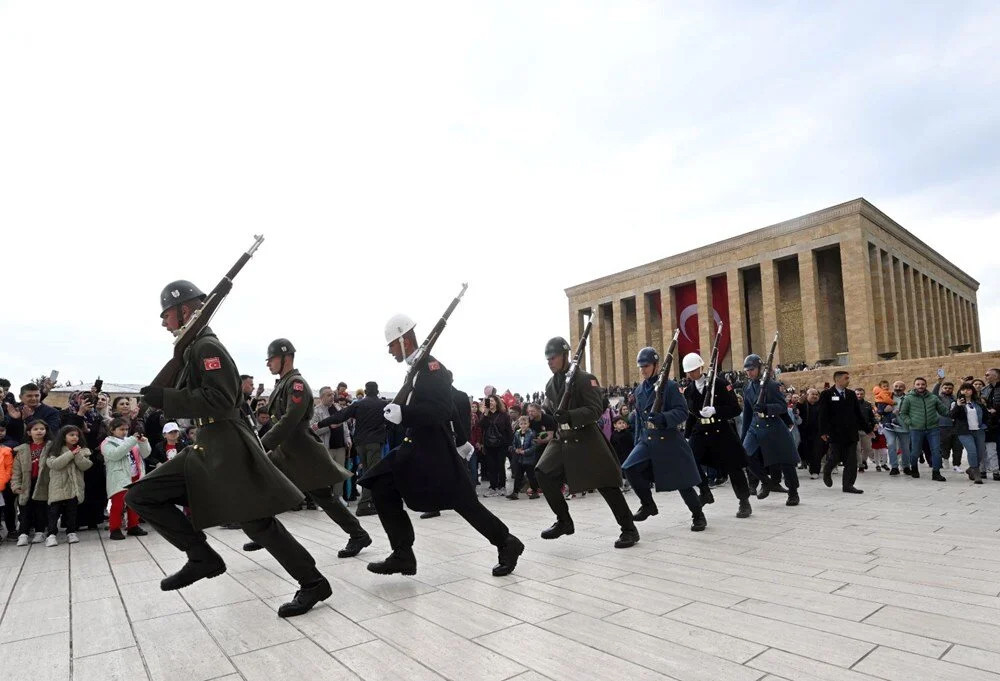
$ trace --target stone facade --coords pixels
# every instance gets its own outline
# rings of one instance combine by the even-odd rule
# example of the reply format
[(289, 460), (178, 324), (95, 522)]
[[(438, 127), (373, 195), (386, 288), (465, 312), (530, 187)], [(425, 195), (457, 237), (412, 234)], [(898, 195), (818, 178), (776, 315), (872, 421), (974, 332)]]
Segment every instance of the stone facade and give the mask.
[(779, 380), (786, 386), (793, 386), (800, 389), (813, 387), (821, 389), (827, 384), (832, 384), (834, 371), (840, 369), (849, 370), (851, 374), (850, 387), (863, 387), (870, 396), (872, 388), (882, 380), (904, 380), (910, 387), (915, 378), (924, 377), (931, 386), (937, 379), (936, 371), (940, 368), (945, 370), (945, 380), (953, 382), (957, 388), (964, 377), (984, 378), (986, 371), (992, 368), (1000, 368), (1000, 351), (976, 353), (962, 353), (936, 357), (902, 360), (883, 361), (846, 367), (831, 367), (799, 372), (786, 372), (779, 375)]
[[(981, 351), (977, 298), (979, 283), (862, 198), (566, 289), (570, 313), (571, 344), (575, 345), (590, 314), (595, 324), (590, 343), (590, 368), (605, 385), (631, 384), (638, 379), (633, 359), (641, 346), (652, 345), (662, 351), (678, 326), (677, 291), (693, 286), (697, 296), (697, 332), (693, 325), (688, 333), (704, 356), (709, 353), (716, 330), (712, 311), (729, 320), (730, 351), (721, 365), (729, 369), (751, 351), (766, 355), (775, 330), (781, 334), (776, 363), (829, 361), (838, 364), (869, 364), (892, 352), (897, 359), (931, 358), (949, 353), (951, 346), (968, 345), (971, 352)], [(728, 292), (728, 305), (722, 311), (712, 299), (713, 283)]]

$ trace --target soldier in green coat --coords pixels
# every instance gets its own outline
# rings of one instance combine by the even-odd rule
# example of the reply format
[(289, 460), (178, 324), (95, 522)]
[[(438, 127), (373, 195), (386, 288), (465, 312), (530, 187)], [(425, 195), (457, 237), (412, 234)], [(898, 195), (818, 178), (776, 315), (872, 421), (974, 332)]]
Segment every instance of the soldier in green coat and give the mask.
[[(301, 586), (292, 601), (281, 606), (277, 614), (283, 618), (302, 614), (332, 594), (330, 584), (317, 569), (310, 553), (273, 516), (299, 504), (303, 497), (293, 483), (268, 459), (258, 439), (240, 414), (241, 391), (239, 373), (230, 354), (207, 326), (184, 352), (184, 364), (175, 387), (146, 386), (141, 390), (145, 403), (163, 410), (171, 418), (192, 418), (199, 429), (197, 442), (134, 484), (127, 493), (125, 501), (170, 543), (189, 556), (180, 571), (161, 580), (161, 590), (181, 589), (201, 579), (215, 577), (227, 571), (224, 561), (208, 544), (203, 529), (227, 523), (238, 523), (250, 538), (264, 547)], [(206, 296), (190, 282), (179, 281), (169, 284), (161, 294), (163, 327), (175, 334), (201, 306)], [(190, 519), (177, 507), (189, 506)]]
[[(280, 338), (271, 342), (267, 350), (267, 363), (269, 371), (280, 378), (268, 402), (271, 427), (260, 440), (271, 460), (290, 480), (350, 536), (348, 543), (337, 555), (341, 558), (354, 557), (373, 542), (358, 520), (332, 492), (331, 486), (348, 479), (353, 475), (335, 461), (316, 433), (309, 427), (314, 407), (314, 399), (312, 391), (298, 370), (294, 368), (295, 348), (289, 340)], [(244, 545), (244, 550), (252, 551), (264, 548), (255, 542)]]
[(618, 458), (597, 426), (603, 405), (598, 381), (593, 375), (578, 369), (572, 385), (567, 407), (563, 410), (558, 408), (566, 390), (566, 377), (570, 366), (569, 355), (570, 347), (565, 339), (556, 336), (547, 343), (545, 353), (549, 368), (553, 374), (546, 387), (544, 406), (559, 425), (558, 437), (547, 445), (535, 468), (536, 476), (545, 498), (556, 517), (556, 522), (540, 534), (543, 539), (553, 539), (574, 533), (575, 527), (561, 489), (564, 482), (574, 492), (597, 488), (608, 505), (621, 528), (621, 535), (614, 545), (617, 549), (635, 546), (639, 538), (631, 512), (620, 488), (622, 480)]

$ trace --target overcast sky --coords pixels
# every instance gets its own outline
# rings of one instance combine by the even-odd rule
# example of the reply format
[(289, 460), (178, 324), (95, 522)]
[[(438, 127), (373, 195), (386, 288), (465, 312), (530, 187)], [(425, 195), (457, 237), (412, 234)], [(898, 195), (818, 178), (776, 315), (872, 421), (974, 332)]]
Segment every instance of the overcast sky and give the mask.
[(395, 391), (403, 373), (386, 352), (382, 326), (392, 313), (407, 312), (427, 331), (465, 280), (471, 285), (436, 353), (463, 388), (478, 395), (486, 383), (518, 391), (540, 389), (547, 377), (542, 347), (550, 336), (569, 332), (565, 287), (862, 196), (979, 280), (983, 346), (1000, 348), (1000, 91), (1000, 3), (925, 2), (753, 3), (483, 3), (239, 2), (0, 2), (0, 240), (6, 273), (0, 373), (16, 383), (59, 368), (62, 379), (145, 383), (171, 354), (170, 336), (159, 327), (158, 292), (171, 279), (190, 278), (208, 290), (260, 232), (267, 238), (212, 325), (244, 371), (271, 385), (264, 366), (265, 347), (276, 336), (287, 336), (299, 347), (298, 364), (313, 387), (342, 380), (355, 387), (372, 378)]

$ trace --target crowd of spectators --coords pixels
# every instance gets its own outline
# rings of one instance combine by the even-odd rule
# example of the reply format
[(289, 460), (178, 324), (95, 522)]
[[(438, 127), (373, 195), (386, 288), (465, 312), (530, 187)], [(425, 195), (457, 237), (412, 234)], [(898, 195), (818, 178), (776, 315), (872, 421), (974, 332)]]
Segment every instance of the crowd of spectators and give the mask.
[[(47, 378), (21, 386), (15, 396), (7, 379), (0, 379), (0, 477), (2, 525), (8, 542), (58, 544), (58, 527), (65, 529), (67, 542), (76, 542), (80, 531), (106, 529), (113, 540), (145, 534), (139, 517), (124, 506), (124, 488), (197, 441), (197, 427), (185, 420), (167, 421), (160, 409), (142, 411), (133, 397), (104, 394), (98, 385), (69, 394), (68, 406), (60, 411), (44, 402), (53, 385)], [(935, 481), (950, 461), (953, 472), (964, 472), (972, 482), (1000, 481), (996, 444), (1000, 433), (1000, 370), (992, 369), (982, 378), (947, 379), (941, 370), (932, 386), (924, 377), (881, 382), (878, 386), (854, 388), (866, 419), (857, 446), (859, 470), (917, 477), (920, 463), (933, 467)], [(547, 411), (542, 390), (523, 395), (486, 386), (482, 398), (469, 397), (471, 454), (468, 460), (470, 477), (485, 487), (483, 494), (516, 500), (523, 491), (532, 499), (540, 497), (533, 469), (556, 427)], [(359, 473), (401, 436), (388, 424), (359, 424), (353, 415), (366, 390), (349, 391), (346, 383), (321, 387), (311, 425), (338, 462)], [(794, 438), (802, 458), (801, 468), (818, 478), (828, 446), (819, 433), (819, 389), (784, 386)], [(607, 386), (598, 426), (623, 462), (631, 449), (635, 419), (633, 386)], [(255, 390), (252, 376), (243, 376), (243, 412), (260, 436), (272, 426), (262, 383)], [(336, 490), (348, 503), (360, 497), (357, 486), (351, 480)], [(744, 372), (724, 372), (739, 396), (748, 379)], [(379, 401), (376, 384), (368, 383), (367, 401)], [(718, 484), (725, 479), (708, 473)], [(341, 410), (352, 410), (338, 419)]]

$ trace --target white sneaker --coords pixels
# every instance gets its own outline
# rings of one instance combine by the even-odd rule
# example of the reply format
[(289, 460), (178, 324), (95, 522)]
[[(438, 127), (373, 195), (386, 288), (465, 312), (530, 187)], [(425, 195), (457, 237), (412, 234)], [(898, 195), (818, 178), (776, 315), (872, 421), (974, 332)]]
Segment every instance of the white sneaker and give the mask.
[(959, 466), (953, 466), (953, 472), (959, 473), (963, 472), (963, 469)]
[(17, 546), (27, 546), (29, 542), (28, 534), (19, 534), (17, 542)]
[(36, 544), (41, 543), (45, 539), (45, 535), (41, 532), (35, 532), (31, 540), (31, 544)]
[(68, 533), (67, 536), (67, 542), (70, 544), (74, 544), (79, 542), (79, 539), (76, 533)]
[(58, 545), (57, 537), (53, 534), (48, 536), (45, 541), (46, 547), (54, 547)]

